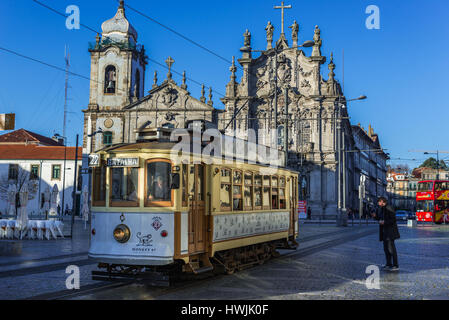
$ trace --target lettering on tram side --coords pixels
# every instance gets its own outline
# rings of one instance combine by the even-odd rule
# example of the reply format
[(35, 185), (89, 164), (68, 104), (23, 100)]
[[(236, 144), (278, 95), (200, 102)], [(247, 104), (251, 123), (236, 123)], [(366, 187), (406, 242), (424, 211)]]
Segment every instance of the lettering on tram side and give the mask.
[(108, 158), (107, 161), (106, 165), (109, 167), (139, 167), (139, 158)]

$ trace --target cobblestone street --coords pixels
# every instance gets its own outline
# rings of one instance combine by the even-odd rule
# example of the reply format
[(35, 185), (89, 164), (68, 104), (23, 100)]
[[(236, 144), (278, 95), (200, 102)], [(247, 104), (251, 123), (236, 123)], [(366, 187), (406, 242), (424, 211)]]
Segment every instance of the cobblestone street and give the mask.
[[(28, 298), (49, 299), (174, 299), (278, 299), (282, 300), (311, 299), (449, 299), (449, 230), (447, 226), (422, 225), (416, 228), (409, 228), (404, 225), (400, 226), (401, 238), (397, 243), (400, 267), (400, 272), (380, 271), (380, 289), (367, 289), (365, 282), (367, 277), (366, 268), (370, 265), (384, 265), (384, 255), (382, 245), (378, 240), (377, 225), (349, 226), (345, 228), (339, 228), (332, 225), (301, 224), (300, 248), (295, 251), (281, 250), (282, 256), (263, 265), (242, 271), (230, 276), (219, 276), (204, 280), (199, 280), (185, 286), (170, 288), (159, 288), (136, 284), (121, 285), (98, 282), (90, 279), (90, 273), (97, 266), (87, 259), (88, 241), (87, 232), (78, 224), (73, 240), (69, 239), (54, 241), (23, 241), (22, 255), (15, 257), (0, 257), (0, 291), (3, 299), (24, 299)], [(65, 289), (65, 267), (72, 264), (80, 266), (81, 290), (69, 293)]]
[[(449, 299), (449, 228), (445, 226), (421, 225), (416, 228), (409, 228), (404, 225), (400, 225), (401, 239), (396, 242), (399, 256), (400, 272), (380, 271), (380, 289), (367, 289), (365, 282), (367, 277), (366, 268), (371, 265), (384, 265), (384, 255), (382, 245), (378, 240), (378, 227), (374, 225), (357, 225), (340, 228), (331, 225), (301, 224), (300, 247), (295, 251), (283, 250), (281, 257), (271, 260), (264, 265), (245, 270), (230, 276), (220, 276), (192, 282), (187, 285), (170, 288), (158, 288), (137, 284), (126, 285), (97, 282), (90, 279), (90, 273), (97, 266), (87, 259), (88, 236), (79, 222), (73, 240), (69, 239), (54, 241), (22, 241), (22, 255), (14, 257), (0, 257), (0, 290), (3, 299), (24, 299), (28, 298), (49, 299), (160, 299), (168, 300), (187, 299), (273, 299), (286, 300), (309, 299)], [(65, 289), (65, 267), (72, 264), (80, 266), (81, 290), (69, 293)]]

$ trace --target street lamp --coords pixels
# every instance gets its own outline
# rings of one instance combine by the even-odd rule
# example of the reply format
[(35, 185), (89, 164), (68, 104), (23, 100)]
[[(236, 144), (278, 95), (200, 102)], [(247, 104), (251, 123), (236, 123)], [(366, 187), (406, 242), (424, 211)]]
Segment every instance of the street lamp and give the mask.
[[(337, 123), (336, 138), (337, 152), (338, 176), (337, 183), (338, 187), (337, 192), (338, 199), (337, 204), (337, 226), (347, 225), (346, 224), (343, 218), (343, 214), (346, 214), (346, 162), (345, 139), (345, 131), (341, 127), (341, 122), (343, 118), (340, 110), (340, 106), (344, 108), (347, 107), (341, 103), (341, 96), (339, 96), (337, 101), (336, 116)], [(368, 96), (362, 95), (360, 97), (352, 99), (345, 100), (346, 102), (355, 101), (366, 100)]]

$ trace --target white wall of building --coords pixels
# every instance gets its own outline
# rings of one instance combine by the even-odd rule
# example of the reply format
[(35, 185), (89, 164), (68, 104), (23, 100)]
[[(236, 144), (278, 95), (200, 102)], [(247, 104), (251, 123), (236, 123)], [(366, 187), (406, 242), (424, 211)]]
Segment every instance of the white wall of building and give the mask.
[[(68, 205), (71, 210), (73, 202), (72, 195), (74, 183), (75, 160), (66, 160), (65, 183), (63, 179), (64, 173), (64, 160), (0, 160), (0, 181), (3, 181), (8, 178), (9, 166), (11, 164), (18, 164), (20, 168), (28, 172), (30, 172), (32, 165), (40, 165), (40, 179), (34, 180), (37, 185), (36, 193), (34, 195), (34, 199), (30, 200), (27, 205), (28, 214), (39, 214), (39, 182), (40, 184), (40, 194), (44, 193), (46, 188), (49, 187), (51, 191), (53, 187), (56, 183), (60, 192), (60, 205), (62, 208), (62, 196), (63, 184), (65, 184), (64, 197), (64, 206)], [(60, 179), (52, 179), (52, 165), (60, 165), (61, 170)], [(4, 196), (0, 196), (0, 213), (5, 214), (7, 206), (7, 201)], [(78, 173), (82, 163), (79, 159), (78, 164)]]

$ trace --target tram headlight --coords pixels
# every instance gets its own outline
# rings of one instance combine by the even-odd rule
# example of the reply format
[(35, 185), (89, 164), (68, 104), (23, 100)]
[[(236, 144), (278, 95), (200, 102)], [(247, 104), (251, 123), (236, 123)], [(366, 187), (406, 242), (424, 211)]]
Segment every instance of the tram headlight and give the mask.
[(128, 241), (130, 238), (130, 230), (127, 225), (121, 224), (114, 229), (113, 233), (114, 239), (120, 243), (124, 243)]

